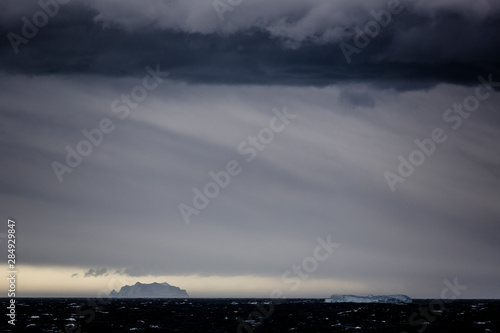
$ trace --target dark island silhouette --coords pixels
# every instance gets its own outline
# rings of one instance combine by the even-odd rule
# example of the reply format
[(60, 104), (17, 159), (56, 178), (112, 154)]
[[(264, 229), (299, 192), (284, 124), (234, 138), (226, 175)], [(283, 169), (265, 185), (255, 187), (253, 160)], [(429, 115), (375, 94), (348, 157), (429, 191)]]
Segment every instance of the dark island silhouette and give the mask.
[(184, 290), (179, 288), (180, 287), (173, 286), (165, 282), (161, 283), (156, 282), (149, 284), (143, 284), (138, 281), (135, 285), (129, 286), (130, 285), (123, 286), (117, 293), (114, 289), (109, 295), (110, 297), (123, 298), (180, 298), (189, 297), (188, 293)]

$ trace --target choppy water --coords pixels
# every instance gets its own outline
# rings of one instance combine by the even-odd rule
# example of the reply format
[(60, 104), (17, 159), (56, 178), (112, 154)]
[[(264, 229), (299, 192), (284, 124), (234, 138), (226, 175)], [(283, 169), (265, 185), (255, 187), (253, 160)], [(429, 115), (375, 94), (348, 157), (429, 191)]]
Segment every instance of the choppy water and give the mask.
[[(481, 332), (500, 332), (500, 300), (461, 300), (445, 303), (429, 300), (416, 300), (411, 304), (402, 305), (384, 304), (340, 304), (324, 303), (324, 299), (290, 299), (280, 300), (246, 299), (111, 299), (17, 298), (16, 303), (16, 326), (8, 325), (8, 316), (3, 316), (0, 328), (1, 332), (127, 332), (133, 331), (146, 332), (316, 332), (429, 332)], [(5, 314), (9, 299), (4, 298), (0, 302)]]

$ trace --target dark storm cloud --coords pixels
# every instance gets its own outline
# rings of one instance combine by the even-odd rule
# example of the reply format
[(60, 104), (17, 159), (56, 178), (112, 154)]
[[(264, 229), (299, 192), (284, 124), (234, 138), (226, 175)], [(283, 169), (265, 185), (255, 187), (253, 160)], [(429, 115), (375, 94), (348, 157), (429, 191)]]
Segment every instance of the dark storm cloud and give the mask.
[(347, 91), (348, 90), (344, 91), (343, 91), (339, 97), (339, 102), (344, 102), (349, 105), (356, 106), (367, 107), (371, 107), (371, 108), (375, 106), (375, 99), (369, 93), (365, 92)]
[[(467, 12), (449, 8), (431, 9), (412, 8), (394, 16), (391, 22), (358, 53), (349, 55), (352, 61), (349, 65), (339, 45), (342, 41), (354, 46), (354, 27), (361, 27), (374, 18), (369, 15), (371, 9), (383, 10), (386, 2), (377, 2), (374, 6), (358, 8), (354, 5), (343, 9), (350, 11), (356, 9), (361, 19), (345, 22), (333, 17), (317, 30), (298, 33), (301, 27), (313, 24), (308, 15), (301, 15), (278, 30), (275, 23), (266, 25), (259, 22), (238, 26), (238, 16), (227, 24), (237, 26), (229, 32), (224, 30), (224, 22), (208, 23), (197, 28), (185, 26), (166, 14), (155, 20), (145, 17), (133, 24), (124, 18), (102, 5), (75, 1), (61, 7), (58, 14), (26, 44), (19, 45), (19, 53), (15, 54), (6, 36), (10, 32), (21, 34), (22, 20), (13, 18), (13, 14), (20, 16), (19, 10), (11, 9), (9, 18), (0, 25), (0, 35), (5, 36), (2, 40), (0, 62), (1, 68), (5, 73), (46, 74), (79, 73), (118, 76), (140, 75), (147, 65), (158, 64), (164, 70), (168, 70), (175, 79), (191, 82), (275, 84), (300, 85), (325, 85), (343, 81), (358, 81), (369, 80), (400, 89), (419, 88), (442, 82), (472, 84), (480, 74), (499, 73), (500, 45), (497, 41), (500, 31), (500, 15), (498, 11), (472, 17)], [(314, 38), (331, 28), (342, 28), (337, 38)], [(216, 16), (215, 11), (210, 7), (200, 18)], [(24, 12), (28, 18), (37, 9), (30, 6)], [(132, 10), (136, 6), (128, 2), (122, 11)], [(293, 26), (293, 33), (284, 31)], [(174, 6), (169, 11), (179, 9)], [(287, 47), (292, 42), (293, 48)]]

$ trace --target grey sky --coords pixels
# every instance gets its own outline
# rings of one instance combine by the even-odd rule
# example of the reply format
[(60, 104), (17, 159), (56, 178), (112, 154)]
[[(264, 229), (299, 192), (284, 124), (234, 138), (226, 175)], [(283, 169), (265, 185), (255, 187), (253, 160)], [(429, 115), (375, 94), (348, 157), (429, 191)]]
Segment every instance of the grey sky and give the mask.
[[(337, 1), (245, 1), (221, 22), (210, 1), (75, 1), (60, 7), (59, 13), (15, 54), (7, 38), (3, 38), (0, 57), (1, 211), (18, 219), (19, 257), (27, 265), (81, 267), (80, 277), (121, 270), (130, 276), (165, 275), (237, 276), (244, 274), (279, 278), (290, 266), (309, 256), (318, 236), (330, 235), (342, 247), (313, 273), (315, 277), (361, 282), (374, 293), (402, 292), (414, 297), (432, 297), (441, 290), (442, 280), (456, 277), (468, 286), (466, 297), (500, 297), (499, 281), (500, 163), (499, 72), (498, 21), (500, 6), (494, 1), (448, 1), (438, 5), (430, 1), (420, 1), (401, 14), (348, 65), (338, 45), (342, 41), (352, 43), (352, 26), (366, 24), (370, 10), (382, 10), (387, 2)], [(209, 171), (222, 171), (230, 160), (237, 160), (243, 171), (187, 225), (179, 212), (179, 203), (193, 204), (193, 188), (201, 189), (210, 180)], [(416, 147), (414, 140), (428, 139), (435, 128), (442, 128), (448, 137), (393, 193), (384, 177), (385, 171), (397, 172), (399, 154), (407, 158)], [(65, 163), (66, 145), (75, 148), (85, 137), (81, 131), (97, 128), (104, 117), (110, 119), (114, 128), (60, 183), (52, 168), (53, 161)], [(238, 145), (268, 126), (276, 108), (297, 116), (249, 163), (238, 151)], [(123, 121), (113, 109), (112, 102), (133, 90), (156, 65), (170, 73)], [(494, 86), (488, 97), (455, 130), (443, 117), (446, 111), (475, 93), (480, 75), (487, 79), (490, 73)], [(2, 13), (1, 35), (21, 30), (21, 17), (40, 9), (11, 2)], [(325, 290), (325, 297), (337, 290)]]

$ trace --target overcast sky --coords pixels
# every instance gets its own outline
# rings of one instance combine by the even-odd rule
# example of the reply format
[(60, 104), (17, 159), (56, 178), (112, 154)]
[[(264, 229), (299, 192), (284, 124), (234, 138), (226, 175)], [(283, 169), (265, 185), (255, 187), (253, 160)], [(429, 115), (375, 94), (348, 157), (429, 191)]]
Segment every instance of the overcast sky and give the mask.
[[(326, 297), (335, 293), (374, 294), (403, 293), (413, 297), (439, 298), (448, 278), (466, 286), (461, 298), (500, 298), (500, 203), (500, 65), (500, 2), (491, 0), (405, 1), (320, 1), (314, 0), (262, 1), (149, 0), (143, 1), (59, 0), (44, 9), (34, 1), (3, 1), (0, 12), (0, 151), (1, 157), (0, 188), (2, 219), (16, 219), (19, 293), (25, 296), (97, 296), (97, 292), (139, 282), (167, 282), (187, 290), (194, 297), (270, 296), (271, 289), (280, 289), (287, 297)], [(0, 238), (2, 250), (7, 258), (5, 238)]]

